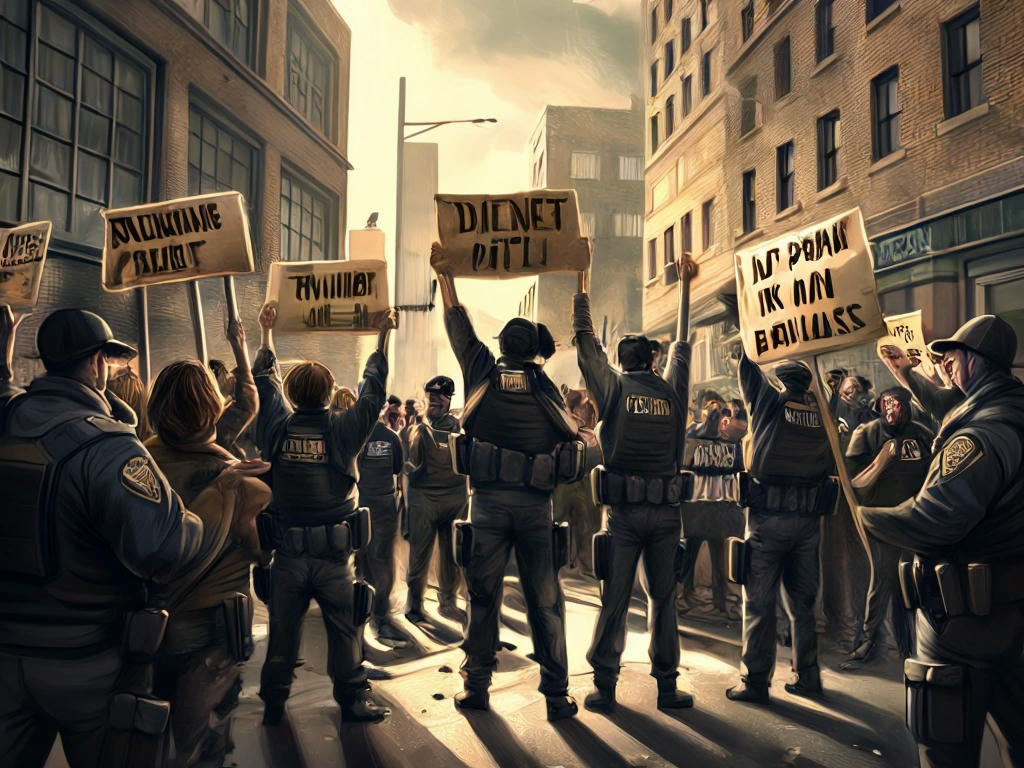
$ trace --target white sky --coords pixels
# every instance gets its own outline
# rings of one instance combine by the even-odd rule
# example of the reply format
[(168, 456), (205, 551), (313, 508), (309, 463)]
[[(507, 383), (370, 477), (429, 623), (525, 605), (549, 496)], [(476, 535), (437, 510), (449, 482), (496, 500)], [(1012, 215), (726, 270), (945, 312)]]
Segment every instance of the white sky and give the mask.
[[(549, 63), (528, 55), (516, 58), (505, 54), (477, 62), (446, 56), (439, 47), (459, 47), (459, 40), (429, 35), (429, 30), (400, 21), (390, 10), (387, 0), (333, 0), (352, 32), (348, 158), (354, 167), (348, 182), (348, 227), (360, 229), (371, 211), (380, 211), (378, 225), (387, 234), (389, 259), (393, 256), (398, 77), (407, 76), (406, 121), (423, 121), (496, 117), (498, 124), (442, 126), (425, 134), (421, 140), (439, 143), (439, 191), (450, 193), (500, 193), (529, 188), (528, 140), (545, 104), (628, 108), (629, 93), (611, 93), (599, 76), (577, 66), (560, 72)], [(470, 305), (486, 297), (492, 314), (510, 314), (524, 291), (522, 280), (510, 281), (474, 281), (475, 286), (460, 285), (460, 294)], [(590, 4), (605, 11), (629, 8), (639, 14), (640, 0), (594, 0)], [(480, 8), (512, 0), (479, 0)]]

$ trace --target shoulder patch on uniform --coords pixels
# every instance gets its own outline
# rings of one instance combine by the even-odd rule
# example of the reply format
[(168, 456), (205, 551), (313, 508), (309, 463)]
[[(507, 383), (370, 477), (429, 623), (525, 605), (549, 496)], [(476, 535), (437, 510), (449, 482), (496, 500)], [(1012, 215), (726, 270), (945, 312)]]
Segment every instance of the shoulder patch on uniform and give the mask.
[(942, 451), (941, 462), (941, 476), (945, 478), (965, 469), (971, 465), (983, 455), (983, 451), (977, 441), (966, 435), (956, 437), (946, 444)]
[(148, 501), (159, 503), (162, 497), (162, 492), (160, 484), (149, 458), (144, 456), (136, 456), (125, 462), (121, 469), (121, 484), (128, 491)]

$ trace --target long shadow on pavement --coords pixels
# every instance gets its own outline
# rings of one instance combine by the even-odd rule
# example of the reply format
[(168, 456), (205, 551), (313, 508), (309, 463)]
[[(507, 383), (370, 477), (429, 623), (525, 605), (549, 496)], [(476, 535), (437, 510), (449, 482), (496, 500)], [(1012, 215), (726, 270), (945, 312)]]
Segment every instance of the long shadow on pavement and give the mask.
[(631, 764), (601, 739), (587, 726), (575, 718), (554, 722), (551, 726), (556, 730), (584, 766), (601, 766), (601, 768), (631, 768)]
[(515, 768), (545, 768), (543, 764), (520, 743), (514, 731), (502, 717), (493, 711), (485, 712), (462, 711), (463, 715), (479, 740), (499, 766), (515, 766)]
[[(696, 768), (722, 765), (725, 758), (720, 754), (714, 754), (698, 741), (686, 738), (677, 731), (658, 722), (641, 711), (625, 707), (619, 704), (612, 715), (608, 716), (610, 721), (637, 741), (642, 743), (673, 764), (684, 764)], [(739, 733), (729, 730), (730, 738), (724, 740), (712, 739), (716, 744), (727, 745), (739, 739)]]

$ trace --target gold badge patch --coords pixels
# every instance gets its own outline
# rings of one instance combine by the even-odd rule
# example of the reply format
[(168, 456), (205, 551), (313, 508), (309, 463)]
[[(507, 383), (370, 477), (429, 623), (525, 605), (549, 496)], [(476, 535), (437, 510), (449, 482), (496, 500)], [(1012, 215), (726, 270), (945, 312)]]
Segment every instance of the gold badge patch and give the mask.
[(161, 487), (149, 459), (143, 456), (137, 456), (130, 459), (121, 467), (121, 484), (128, 491), (148, 501), (159, 503), (162, 497)]
[(965, 469), (977, 461), (982, 455), (982, 451), (978, 443), (968, 436), (958, 436), (952, 440), (943, 448), (941, 462), (941, 476), (945, 478), (950, 476), (957, 472)]

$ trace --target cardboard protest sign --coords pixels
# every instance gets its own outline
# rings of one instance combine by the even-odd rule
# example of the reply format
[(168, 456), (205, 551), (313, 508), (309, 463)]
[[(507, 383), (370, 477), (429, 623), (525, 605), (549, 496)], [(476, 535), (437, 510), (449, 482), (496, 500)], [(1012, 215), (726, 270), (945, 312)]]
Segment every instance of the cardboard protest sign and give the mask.
[(22, 224), (8, 229), (0, 229), (0, 305), (9, 305), (14, 309), (26, 309), (34, 307), (37, 303), (42, 273), (52, 227), (50, 220)]
[(586, 270), (590, 262), (589, 244), (581, 238), (577, 198), (575, 190), (549, 190), (543, 189), (504, 195), (435, 195), (438, 228), (441, 244), (452, 262), (455, 276), (509, 278), (550, 272)]
[(248, 218), (242, 193), (231, 191), (196, 196), (163, 202), (102, 211), (106, 227), (102, 269), (103, 287), (109, 291), (122, 291), (143, 286), (184, 281), (205, 277), (251, 273), (254, 268)]
[(876, 344), (876, 349), (880, 358), (885, 359), (882, 350), (883, 346), (891, 345), (899, 348), (906, 356), (919, 358), (921, 362), (918, 371), (929, 377), (933, 377), (935, 373), (935, 367), (928, 355), (926, 342), (924, 337), (921, 310), (897, 315), (885, 316), (884, 320), (889, 334), (879, 339)]
[(354, 260), (348, 261), (328, 260), (301, 262), (278, 262), (271, 265), (267, 291), (267, 302), (277, 302), (277, 319), (274, 329), (282, 331), (343, 331), (359, 333), (376, 333), (389, 308), (386, 261), (380, 260)]
[(811, 356), (873, 340), (887, 332), (878, 302), (871, 257), (860, 209), (855, 209), (821, 223), (735, 253), (735, 269), (742, 341), (748, 358), (759, 364)]

